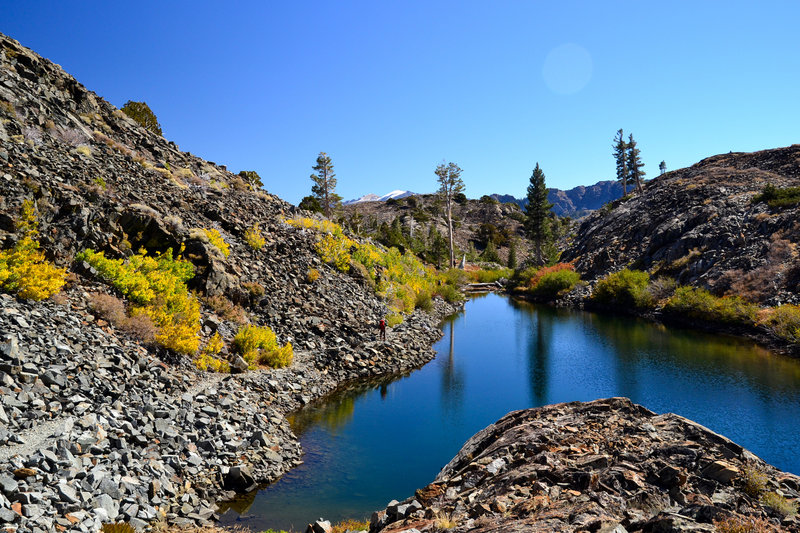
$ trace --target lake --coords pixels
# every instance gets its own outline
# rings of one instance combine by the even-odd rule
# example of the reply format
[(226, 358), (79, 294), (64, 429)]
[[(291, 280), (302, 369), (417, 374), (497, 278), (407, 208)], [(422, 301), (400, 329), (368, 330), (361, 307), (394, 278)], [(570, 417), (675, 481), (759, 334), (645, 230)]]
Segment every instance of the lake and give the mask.
[(444, 337), (435, 345), (438, 355), (432, 362), (408, 375), (361, 384), (305, 408), (292, 418), (291, 423), (305, 450), (304, 463), (268, 487), (243, 499), (223, 515), (222, 524), (239, 524), (257, 531), (269, 528), (303, 531), (308, 523), (320, 517), (336, 522), (344, 518), (365, 518), (394, 499), (402, 500), (430, 482), (470, 436), (512, 410), (563, 402), (624, 395), (658, 413), (673, 412), (696, 421), (746, 447), (780, 469), (800, 475), (800, 431), (800, 362), (777, 356), (747, 340), (670, 327), (638, 319), (534, 305), (493, 293), (470, 298), (463, 312), (443, 322)]

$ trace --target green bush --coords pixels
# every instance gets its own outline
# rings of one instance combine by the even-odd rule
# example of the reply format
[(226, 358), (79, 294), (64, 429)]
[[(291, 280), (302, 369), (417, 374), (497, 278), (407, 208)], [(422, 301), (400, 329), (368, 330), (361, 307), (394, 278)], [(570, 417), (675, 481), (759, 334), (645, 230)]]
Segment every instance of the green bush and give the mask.
[(764, 187), (761, 194), (753, 197), (753, 203), (762, 202), (766, 202), (769, 206), (774, 208), (781, 207), (787, 207), (796, 205), (800, 203), (800, 187), (794, 187), (778, 188), (771, 184), (769, 184)]
[(580, 277), (578, 273), (571, 270), (558, 270), (560, 271), (549, 272), (540, 277), (538, 282), (529, 293), (537, 298), (545, 300), (552, 300), (556, 298), (560, 295), (569, 291), (580, 281)]
[(484, 283), (493, 283), (502, 278), (509, 279), (515, 274), (512, 268), (502, 268), (501, 269), (487, 270), (479, 270), (468, 272), (468, 276), (473, 282)]
[(739, 297), (717, 297), (703, 289), (684, 286), (676, 289), (675, 293), (668, 301), (664, 309), (666, 313), (683, 317), (705, 321), (731, 324), (754, 325), (757, 315), (758, 307)]
[(654, 298), (647, 289), (650, 278), (648, 273), (635, 270), (626, 269), (610, 274), (598, 282), (593, 292), (592, 299), (606, 305), (625, 308), (649, 308), (654, 306)]

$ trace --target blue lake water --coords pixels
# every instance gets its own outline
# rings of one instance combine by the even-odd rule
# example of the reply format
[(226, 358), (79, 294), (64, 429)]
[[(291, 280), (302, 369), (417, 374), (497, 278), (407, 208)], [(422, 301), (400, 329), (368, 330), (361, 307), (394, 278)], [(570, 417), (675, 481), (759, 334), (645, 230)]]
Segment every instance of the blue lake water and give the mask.
[(269, 528), (302, 531), (309, 522), (321, 517), (335, 522), (345, 518), (365, 518), (394, 499), (403, 499), (430, 482), (470, 436), (512, 410), (563, 402), (624, 395), (658, 413), (673, 412), (688, 417), (736, 441), (780, 469), (800, 473), (800, 362), (772, 354), (746, 340), (668, 327), (636, 319), (539, 306), (514, 301), (502, 295), (488, 294), (468, 300), (465, 311), (443, 323), (444, 337), (435, 345), (438, 355), (432, 362), (407, 376), (365, 384), (337, 394), (296, 414), (291, 422), (305, 450), (304, 463), (264, 490), (244, 499), (223, 515), (222, 524), (236, 523), (257, 531)]

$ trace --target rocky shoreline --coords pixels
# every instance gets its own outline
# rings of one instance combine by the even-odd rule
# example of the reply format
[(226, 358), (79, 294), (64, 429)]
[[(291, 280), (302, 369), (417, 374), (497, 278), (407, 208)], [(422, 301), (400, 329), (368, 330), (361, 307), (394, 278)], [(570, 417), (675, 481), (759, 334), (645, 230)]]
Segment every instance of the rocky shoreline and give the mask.
[(361, 346), (338, 351), (298, 352), (291, 367), (232, 375), (201, 373), (188, 364), (165, 363), (137, 343), (118, 338), (113, 331), (98, 324), (88, 312), (51, 302), (27, 303), (2, 294), (0, 370), (0, 522), (16, 533), (60, 530), (97, 531), (103, 522), (121, 520), (140, 528), (159, 519), (171, 525), (208, 524), (215, 519), (216, 502), (273, 480), (301, 462), (302, 451), (284, 416), (349, 380), (398, 372), (421, 366), (435, 355), (430, 345), (439, 338), (438, 320), (457, 310), (439, 299), (433, 313), (417, 313), (389, 332), (387, 342), (370, 341)]
[(694, 422), (674, 414), (657, 415), (623, 397), (584, 402), (574, 402), (512, 412), (472, 437), (433, 482), (402, 503), (395, 501), (372, 516), (370, 533), (418, 533), (427, 531), (484, 532), (588, 531), (610, 533), (641, 532), (713, 532), (720, 523), (752, 525), (752, 529), (730, 529), (726, 531), (800, 531), (796, 510), (800, 491), (800, 477), (779, 471), (740, 446)]

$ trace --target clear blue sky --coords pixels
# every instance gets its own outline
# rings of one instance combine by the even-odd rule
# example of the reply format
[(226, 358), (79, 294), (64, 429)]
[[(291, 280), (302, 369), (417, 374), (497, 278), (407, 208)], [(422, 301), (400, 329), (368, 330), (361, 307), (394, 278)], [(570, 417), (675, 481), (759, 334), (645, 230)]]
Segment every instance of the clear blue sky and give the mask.
[(534, 164), (539, 161), (550, 187), (568, 188), (614, 177), (611, 143), (617, 128), (633, 133), (639, 144), (648, 177), (656, 176), (661, 159), (673, 170), (720, 152), (761, 150), (800, 142), (800, 1), (757, 2), (719, 1), (631, 2), (445, 1), (334, 1), (130, 2), (5, 0), (0, 11), (0, 30), (63, 67), (87, 87), (119, 107), (128, 99), (146, 101), (157, 115), (166, 137), (187, 150), (234, 170), (256, 169), (268, 190), (295, 204), (311, 190), (310, 170), (320, 150), (331, 155), (339, 181), (338, 191), (345, 199), (399, 189), (431, 193), (436, 187), (433, 170), (442, 160), (458, 162), (469, 198), (496, 192), (523, 196)]

